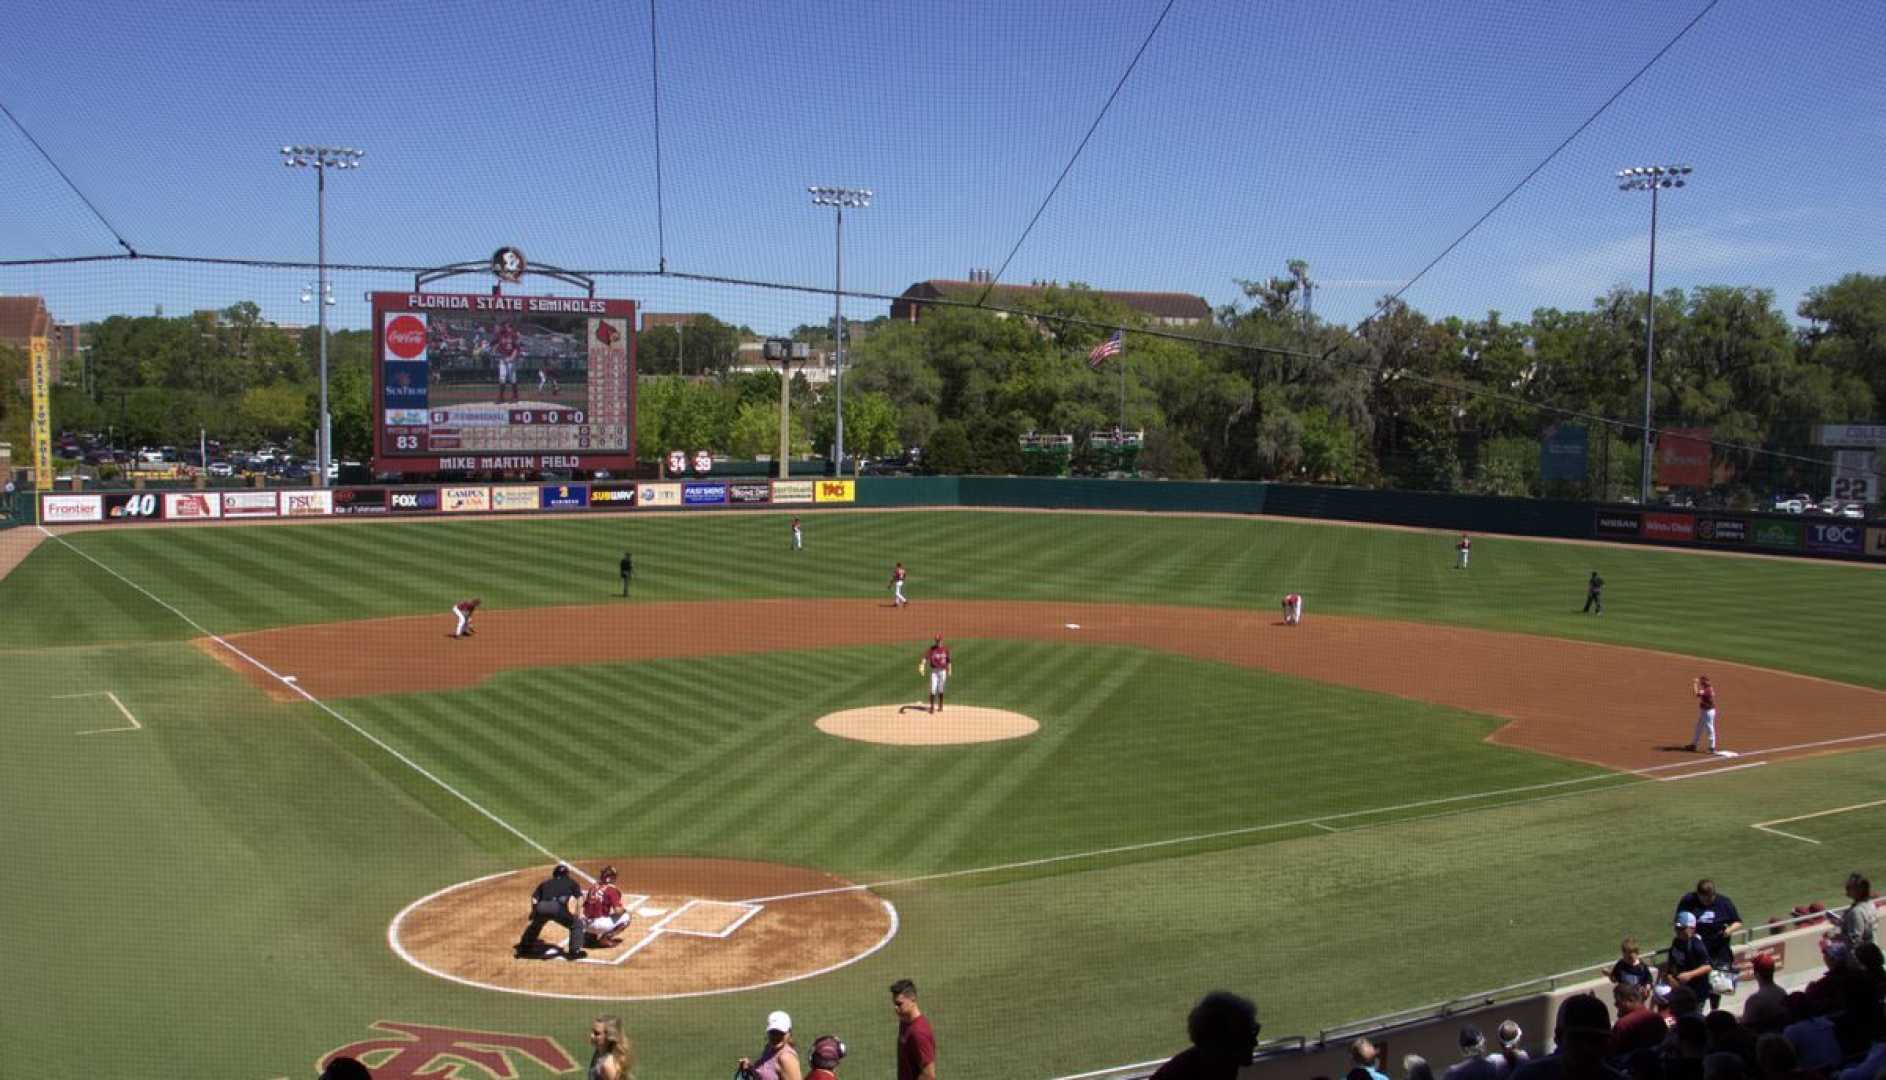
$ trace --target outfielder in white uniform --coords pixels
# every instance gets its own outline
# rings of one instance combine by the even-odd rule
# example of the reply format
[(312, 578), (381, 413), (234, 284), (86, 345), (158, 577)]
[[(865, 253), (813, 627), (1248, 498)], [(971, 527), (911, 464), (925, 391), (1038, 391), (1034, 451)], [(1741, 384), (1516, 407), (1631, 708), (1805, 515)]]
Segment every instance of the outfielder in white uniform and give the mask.
[(1283, 597), (1283, 615), (1285, 625), (1296, 625), (1301, 622), (1303, 607), (1302, 597), (1298, 594), (1292, 593)]

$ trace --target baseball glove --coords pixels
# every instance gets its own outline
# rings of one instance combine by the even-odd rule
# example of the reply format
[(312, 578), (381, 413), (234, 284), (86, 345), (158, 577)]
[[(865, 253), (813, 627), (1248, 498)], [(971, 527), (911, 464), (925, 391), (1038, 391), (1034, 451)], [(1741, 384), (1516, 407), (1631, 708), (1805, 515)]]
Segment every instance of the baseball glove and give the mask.
[(919, 675), (924, 674), (926, 669), (926, 662), (920, 658), (918, 665), (918, 671)]

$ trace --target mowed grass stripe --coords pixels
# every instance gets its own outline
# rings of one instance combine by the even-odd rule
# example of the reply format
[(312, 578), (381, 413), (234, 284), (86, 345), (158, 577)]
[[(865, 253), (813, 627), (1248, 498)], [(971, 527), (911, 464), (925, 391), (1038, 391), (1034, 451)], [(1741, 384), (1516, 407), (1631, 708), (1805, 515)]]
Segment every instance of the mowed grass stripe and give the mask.
[[(519, 764), (510, 758), (518, 751), (480, 732), (457, 730), (452, 718), (462, 707), (460, 703), (432, 702), (402, 709), (400, 721), (356, 715), (351, 718), (419, 763), (470, 799), (542, 844), (549, 840), (534, 830), (555, 817), (555, 805), (519, 781)], [(502, 832), (467, 808), (454, 802), (435, 805), (435, 813), (441, 807), (469, 833), (476, 831)], [(427, 784), (423, 777), (406, 770), (415, 786)]]

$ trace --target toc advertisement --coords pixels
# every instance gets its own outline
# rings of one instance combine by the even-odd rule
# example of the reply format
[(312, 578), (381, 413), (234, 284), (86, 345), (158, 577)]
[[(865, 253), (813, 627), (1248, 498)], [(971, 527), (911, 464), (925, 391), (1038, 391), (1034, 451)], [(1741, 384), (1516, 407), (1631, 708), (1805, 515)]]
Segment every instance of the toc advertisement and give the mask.
[(1866, 528), (1860, 524), (1809, 523), (1804, 525), (1804, 547), (1810, 551), (1834, 554), (1860, 554), (1864, 544)]

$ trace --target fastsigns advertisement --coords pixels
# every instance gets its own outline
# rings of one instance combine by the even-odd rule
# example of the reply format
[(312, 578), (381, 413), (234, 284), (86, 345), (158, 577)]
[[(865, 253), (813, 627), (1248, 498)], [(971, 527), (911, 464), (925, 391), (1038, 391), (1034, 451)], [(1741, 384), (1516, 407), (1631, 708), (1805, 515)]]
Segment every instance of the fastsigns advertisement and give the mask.
[(1806, 523), (1804, 527), (1804, 547), (1810, 551), (1839, 554), (1859, 554), (1863, 546), (1866, 529), (1861, 524)]
[(447, 487), (441, 489), (439, 493), (440, 508), (447, 513), (468, 512), (482, 512), (490, 510), (490, 489), (486, 487)]
[(590, 506), (602, 509), (629, 509), (636, 505), (636, 486), (631, 484), (617, 485), (595, 485), (590, 491)]
[(721, 505), (727, 503), (728, 493), (728, 484), (719, 482), (690, 482), (682, 485), (682, 501), (684, 505), (691, 506)]
[(492, 487), (490, 494), (490, 510), (504, 512), (534, 510), (539, 508), (539, 493), (537, 488), (533, 486)]
[(1767, 520), (1760, 520), (1755, 523), (1753, 531), (1753, 540), (1756, 545), (1767, 547), (1793, 549), (1799, 547), (1801, 542), (1801, 526), (1794, 522)]
[(1642, 516), (1642, 536), (1647, 539), (1674, 541), (1693, 541), (1696, 535), (1694, 515), (1656, 512), (1645, 512)]
[(851, 503), (855, 501), (855, 480), (820, 480), (815, 482), (815, 501), (819, 503)]
[(1594, 535), (1601, 537), (1637, 537), (1641, 530), (1641, 514), (1633, 511), (1614, 511), (1600, 510), (1595, 514)]
[(771, 497), (771, 488), (767, 482), (744, 482), (729, 484), (729, 501), (739, 504), (761, 504), (769, 502)]
[(435, 488), (425, 490), (402, 490), (389, 492), (388, 504), (392, 512), (425, 512), (436, 511), (439, 507), (439, 493)]
[(220, 518), (222, 509), (219, 495), (205, 492), (166, 492), (163, 497), (164, 517), (171, 520), (183, 520)]
[(811, 481), (802, 481), (783, 480), (772, 482), (772, 502), (777, 503), (811, 503), (815, 501), (814, 493), (815, 483)]
[(156, 492), (116, 492), (103, 495), (104, 516), (107, 521), (156, 520), (162, 517), (162, 500)]
[(541, 505), (543, 509), (558, 510), (580, 509), (588, 505), (587, 486), (579, 484), (566, 484), (562, 485), (546, 485), (541, 488)]
[(42, 497), (41, 506), (42, 520), (49, 523), (94, 522), (102, 520), (102, 496), (93, 495), (47, 495)]
[(273, 491), (224, 492), (221, 497), (223, 517), (273, 517), (278, 515), (278, 493)]
[(1717, 518), (1704, 518), (1697, 520), (1695, 534), (1697, 540), (1708, 543), (1727, 544), (1742, 544), (1748, 540), (1748, 522), (1743, 519)]
[(328, 490), (310, 490), (281, 492), (281, 516), (287, 517), (331, 515), (333, 509), (332, 492)]
[(637, 505), (644, 508), (659, 507), (675, 507), (681, 504), (681, 485), (674, 483), (659, 483), (655, 484), (639, 484), (637, 490)]
[(332, 512), (337, 515), (384, 514), (388, 512), (387, 490), (379, 488), (338, 488), (332, 492)]
[(1866, 529), (1865, 554), (1871, 557), (1880, 558), (1886, 558), (1886, 528), (1873, 527)]

